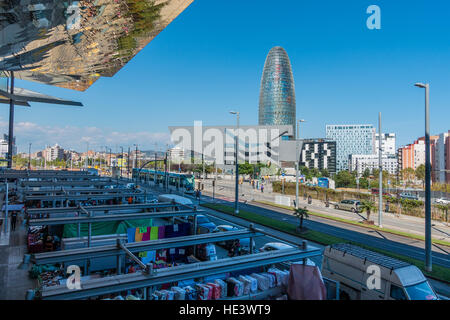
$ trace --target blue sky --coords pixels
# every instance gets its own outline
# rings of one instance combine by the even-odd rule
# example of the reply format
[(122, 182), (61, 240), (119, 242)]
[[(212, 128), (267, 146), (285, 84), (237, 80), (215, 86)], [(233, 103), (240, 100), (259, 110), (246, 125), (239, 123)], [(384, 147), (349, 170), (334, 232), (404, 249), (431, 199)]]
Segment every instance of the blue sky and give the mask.
[[(59, 143), (65, 147), (86, 150), (86, 141), (90, 141), (90, 148), (100, 149), (103, 145), (131, 147), (137, 143), (145, 149), (153, 148), (155, 140), (164, 146), (168, 138), (168, 126), (192, 125), (195, 120), (202, 120), (205, 125), (228, 125), (236, 120), (227, 112), (232, 109), (241, 111), (241, 123), (246, 125), (257, 124), (260, 80), (266, 56), (271, 47), (279, 45), (285, 48), (291, 60), (294, 74), (297, 103), (297, 117), (308, 120), (301, 128), (301, 137), (325, 137), (325, 124), (369, 123), (377, 126), (378, 112), (383, 114), (383, 132), (397, 132), (398, 146), (410, 143), (424, 133), (424, 91), (413, 86), (414, 82), (429, 82), (431, 87), (431, 130), (434, 135), (449, 130), (450, 124), (450, 2), (444, 0), (388, 1), (371, 0), (321, 1), (281, 0), (277, 1), (259, 0), (197, 0), (191, 5), (130, 62), (112, 78), (102, 78), (84, 93), (20, 81), (18, 85), (61, 97), (81, 100), (85, 104), (85, 108), (62, 107), (35, 103), (31, 108), (17, 107), (16, 118), (18, 151), (27, 152), (29, 142), (33, 143), (32, 150), (40, 150), (47, 144)], [(381, 30), (369, 30), (366, 26), (366, 8), (373, 3), (381, 7)], [(5, 131), (8, 114), (6, 104), (0, 111), (0, 124)]]

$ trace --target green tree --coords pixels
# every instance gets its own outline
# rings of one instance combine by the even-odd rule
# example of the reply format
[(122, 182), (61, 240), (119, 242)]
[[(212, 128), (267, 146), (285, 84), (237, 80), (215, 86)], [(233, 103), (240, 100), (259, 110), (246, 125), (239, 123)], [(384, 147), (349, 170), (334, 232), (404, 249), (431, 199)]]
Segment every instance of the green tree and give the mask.
[(339, 187), (344, 187), (348, 188), (355, 187), (356, 185), (356, 180), (354, 176), (349, 172), (345, 170), (344, 171), (340, 171), (336, 176), (335, 178), (336, 186)]
[(413, 168), (406, 168), (402, 170), (401, 173), (403, 180), (405, 180), (410, 183), (412, 183), (411, 182), (415, 175), (415, 172)]
[(374, 202), (372, 201), (363, 200), (361, 203), (361, 210), (362, 212), (366, 211), (367, 215), (367, 221), (370, 221), (370, 215), (372, 211), (376, 210), (376, 207)]
[(371, 173), (370, 174), (370, 169), (368, 168), (366, 168), (363, 173), (362, 176), (363, 177), (367, 179), (369, 178)]
[(330, 177), (330, 174), (328, 170), (326, 169), (322, 169), (321, 172), (321, 176), (324, 177)]
[(303, 224), (304, 218), (309, 218), (309, 213), (306, 207), (306, 206), (303, 208), (299, 208), (295, 209), (294, 214), (298, 219), (299, 217), (299, 227), (301, 231), (303, 228)]
[(418, 180), (422, 181), (423, 187), (425, 183), (425, 166), (426, 165), (422, 164), (418, 166), (415, 171), (415, 175)]
[(363, 177), (364, 178), (360, 178), (359, 183), (360, 188), (363, 189), (368, 189), (369, 187), (369, 181), (368, 179)]
[(239, 164), (239, 173), (243, 175), (249, 175), (253, 174), (254, 170), (254, 168), (251, 164), (247, 163), (241, 163), (243, 164)]

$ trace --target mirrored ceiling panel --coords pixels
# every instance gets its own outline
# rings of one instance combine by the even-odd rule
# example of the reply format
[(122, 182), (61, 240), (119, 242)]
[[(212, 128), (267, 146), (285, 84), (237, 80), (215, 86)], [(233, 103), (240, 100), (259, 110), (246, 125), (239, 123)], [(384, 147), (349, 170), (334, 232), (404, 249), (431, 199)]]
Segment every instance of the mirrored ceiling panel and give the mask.
[(106, 0), (74, 1), (52, 0), (0, 0), (0, 70), (13, 71), (17, 78), (83, 91), (95, 82), (100, 76), (111, 77), (141, 50), (161, 31), (193, 2), (193, 0)]

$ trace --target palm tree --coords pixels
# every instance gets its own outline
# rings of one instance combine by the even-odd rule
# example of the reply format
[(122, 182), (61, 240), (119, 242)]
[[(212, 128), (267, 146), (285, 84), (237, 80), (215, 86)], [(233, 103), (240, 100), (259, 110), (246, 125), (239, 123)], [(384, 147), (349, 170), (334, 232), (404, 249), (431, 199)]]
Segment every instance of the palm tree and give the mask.
[(374, 202), (372, 201), (363, 200), (361, 203), (361, 212), (367, 211), (367, 221), (369, 221), (370, 215), (372, 211), (372, 210), (376, 210), (376, 207)]
[(300, 219), (300, 224), (299, 226), (300, 230), (303, 229), (303, 222), (304, 218), (309, 218), (308, 211), (306, 207), (306, 206), (303, 208), (299, 208), (295, 209), (294, 214), (296, 217)]

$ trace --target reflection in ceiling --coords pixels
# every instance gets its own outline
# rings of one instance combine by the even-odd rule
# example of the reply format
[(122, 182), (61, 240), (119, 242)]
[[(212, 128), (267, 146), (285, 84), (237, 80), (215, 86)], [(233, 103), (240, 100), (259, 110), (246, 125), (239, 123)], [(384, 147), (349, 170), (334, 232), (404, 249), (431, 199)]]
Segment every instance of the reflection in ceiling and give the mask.
[(86, 90), (100, 77), (111, 77), (117, 72), (193, 2), (193, 0), (93, 0), (73, 1), (51, 0), (0, 0), (0, 70), (13, 71), (16, 78), (82, 91)]

